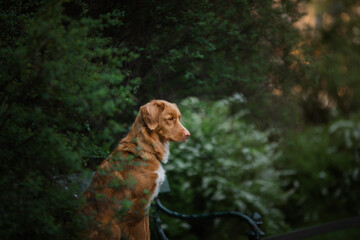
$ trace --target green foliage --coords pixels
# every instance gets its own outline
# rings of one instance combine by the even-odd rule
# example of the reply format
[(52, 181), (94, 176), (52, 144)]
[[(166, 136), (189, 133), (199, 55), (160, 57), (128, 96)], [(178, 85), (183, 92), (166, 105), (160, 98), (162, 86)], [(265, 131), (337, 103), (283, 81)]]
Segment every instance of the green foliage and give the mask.
[(109, 40), (99, 34), (99, 29), (116, 24), (121, 25), (116, 11), (97, 19), (85, 18), (73, 19), (63, 13), (62, 1), (31, 1), (27, 3), (10, 5), (1, 10), (1, 18), (6, 20), (8, 24), (2, 33), (6, 42), (0, 53), (1, 64), (0, 121), (1, 164), (0, 171), (1, 175), (0, 188), (2, 192), (0, 199), (1, 204), (0, 235), (6, 239), (78, 239), (81, 228), (84, 224), (81, 217), (76, 215), (78, 203), (74, 196), (79, 190), (79, 186), (69, 186), (68, 191), (64, 191), (63, 185), (58, 183), (67, 175), (82, 171), (82, 166), (92, 157), (103, 157), (109, 149), (110, 144), (114, 144), (113, 136), (121, 134), (126, 130), (127, 124), (114, 121), (125, 112), (126, 107), (134, 105), (133, 95), (139, 83), (139, 79), (131, 78), (128, 71), (123, 69), (123, 65), (134, 60), (137, 56), (119, 44), (118, 47), (112, 47)]
[[(128, 1), (111, 1), (111, 3), (97, 0), (88, 0), (89, 15), (94, 16), (112, 11), (114, 9), (124, 13), (123, 20), (123, 25), (115, 29), (108, 29), (103, 32), (112, 38), (115, 44), (119, 41), (124, 42), (128, 48), (139, 54), (139, 58), (129, 67), (134, 75), (141, 77), (143, 81), (137, 96), (143, 103), (152, 98), (181, 99), (187, 96), (203, 96), (207, 98), (219, 98), (231, 95), (235, 92), (242, 92), (249, 100), (257, 103), (262, 101), (269, 96), (262, 95), (267, 89), (268, 84), (285, 84), (299, 78), (296, 71), (289, 67), (296, 57), (290, 53), (299, 41), (297, 31), (291, 26), (300, 16), (297, 11), (297, 1), (284, 0), (275, 7), (272, 1), (254, 0), (237, 0), (228, 2), (203, 0), (193, 1), (186, 0), (168, 1), (141, 0), (136, 2)], [(277, 54), (281, 50), (281, 55)]]
[[(267, 81), (270, 69), (279, 67), (270, 60), (275, 47), (285, 44), (290, 50), (291, 43), (297, 39), (291, 25), (281, 14), (286, 13), (296, 18), (292, 1), (284, 1), (283, 7), (274, 8), (270, 2), (241, 0), (227, 3), (203, 1), (142, 1), (135, 3), (128, 1), (105, 3), (101, 1), (33, 1), (1, 3), (0, 19), (4, 22), (1, 26), (0, 75), (1, 79), (0, 102), (0, 142), (4, 148), (0, 154), (3, 163), (0, 168), (2, 178), (0, 185), (2, 190), (0, 232), (5, 238), (60, 239), (77, 238), (82, 219), (74, 216), (78, 204), (73, 196), (80, 188), (76, 184), (65, 191), (59, 181), (66, 182), (66, 177), (82, 171), (91, 158), (104, 158), (115, 143), (127, 130), (128, 120), (133, 118), (133, 108), (137, 101), (143, 103), (152, 98), (166, 98), (170, 100), (190, 95), (203, 95), (225, 96), (241, 89), (248, 95)], [(238, 194), (231, 185), (239, 180), (234, 171), (226, 181), (224, 187), (217, 189), (213, 197), (224, 205), (234, 200), (236, 209), (242, 210), (254, 200), (251, 206), (262, 212), (275, 211), (274, 216), (281, 218), (273, 206), (267, 210), (266, 204), (256, 200), (256, 193), (249, 193), (250, 185)], [(250, 155), (257, 159), (268, 159), (262, 152), (271, 152), (274, 146), (266, 147), (266, 141), (253, 147)], [(254, 183), (247, 182), (258, 192), (267, 186), (277, 191), (273, 184), (259, 181)], [(237, 152), (225, 157), (221, 150), (216, 159), (233, 159), (238, 154), (245, 159), (245, 153)], [(236, 128), (243, 130), (243, 125), (234, 124)], [(210, 179), (206, 183), (214, 186), (214, 181)], [(205, 127), (208, 135), (212, 125)], [(214, 143), (205, 144), (204, 139), (203, 144), (211, 148)], [(259, 138), (267, 136), (257, 132)], [(230, 131), (231, 124), (225, 128)], [(226, 200), (229, 194), (234, 196)], [(231, 165), (231, 161), (224, 162)]]
[[(355, 186), (359, 184), (359, 122), (356, 116), (351, 119), (338, 121), (328, 126), (304, 127), (305, 132), (289, 134), (282, 141), (282, 156), (269, 130), (275, 127), (285, 130), (301, 124), (300, 107), (304, 109), (305, 117), (309, 122), (323, 123), (329, 120), (330, 109), (337, 109), (337, 116), (346, 116), (358, 110), (358, 104), (359, 22), (357, 9), (354, 2), (320, 1), (317, 7), (321, 22), (310, 45), (302, 42), (292, 24), (302, 15), (297, 12), (298, 1), (289, 0), (275, 1), (249, 0), (219, 1), (156, 1), (152, 0), (126, 1), (105, 1), (95, 0), (73, 1), (13, 1), (0, 2), (0, 142), (1, 146), (0, 185), (0, 236), (6, 239), (77, 239), (85, 219), (75, 215), (79, 203), (73, 196), (83, 188), (79, 184), (68, 185), (69, 176), (83, 175), (84, 166), (94, 169), (98, 159), (104, 158), (127, 130), (138, 104), (142, 104), (153, 98), (163, 98), (171, 101), (193, 96), (209, 99), (226, 99), (210, 103), (190, 97), (181, 103), (185, 123), (193, 135), (186, 144), (172, 145), (172, 160), (167, 167), (170, 181), (173, 190), (167, 198), (172, 207), (189, 213), (225, 210), (238, 210), (250, 214), (257, 210), (264, 216), (266, 223), (265, 229), (268, 234), (285, 230), (284, 215), (279, 210), (280, 204), (288, 222), (297, 227), (301, 218), (305, 224), (356, 214), (359, 207)], [(217, 240), (236, 235), (231, 223), (214, 221), (192, 227), (172, 220), (166, 220), (170, 235), (187, 238), (207, 238), (205, 228), (215, 227)], [(114, 189), (133, 184), (130, 178), (128, 183), (111, 183)], [(237, 91), (246, 96), (247, 102), (241, 102), (241, 94), (230, 98)], [(271, 94), (274, 89), (281, 93), (275, 97)], [(124, 206), (129, 208), (132, 204), (125, 199)], [(296, 94), (292, 92), (294, 85), (299, 90)], [(282, 204), (289, 194), (287, 205)], [(69, 190), (64, 191), (65, 182)], [(262, 132), (254, 125), (262, 127)]]
[(293, 133), (283, 140), (283, 155), (279, 160), (282, 167), (294, 170), (284, 180), (284, 187), (290, 191), (294, 192), (284, 210), (286, 212), (292, 211), (292, 214), (288, 215), (288, 219), (291, 224), (298, 225), (306, 225), (349, 217), (360, 214), (359, 209), (359, 196), (360, 170), (359, 146), (360, 136), (360, 120), (358, 116), (355, 116), (347, 120), (338, 120), (326, 126), (312, 127), (300, 133)]
[[(183, 123), (191, 133), (191, 137), (186, 143), (172, 144), (170, 162), (165, 166), (172, 190), (169, 196), (160, 196), (167, 200), (166, 205), (172, 209), (176, 209), (181, 212), (196, 213), (237, 210), (250, 215), (256, 210), (265, 216), (265, 228), (268, 234), (283, 231), (286, 227), (283, 217), (277, 206), (285, 200), (286, 196), (282, 191), (279, 179), (280, 172), (273, 167), (273, 162), (278, 156), (276, 143), (270, 143), (268, 139), (270, 133), (257, 130), (254, 125), (244, 122), (243, 117), (248, 111), (244, 109), (231, 115), (231, 106), (243, 101), (243, 97), (237, 94), (230, 98), (210, 103), (200, 101), (196, 98), (189, 98), (182, 101), (179, 107), (183, 114)], [(208, 231), (201, 232), (201, 229), (188, 229), (189, 225), (183, 225), (169, 220), (167, 223), (170, 236), (189, 239), (185, 232), (190, 232), (199, 239), (206, 239), (233, 238), (246, 230), (246, 228), (234, 230), (230, 223), (219, 228), (215, 233)], [(206, 223), (206, 229), (212, 229), (220, 224), (216, 221)]]

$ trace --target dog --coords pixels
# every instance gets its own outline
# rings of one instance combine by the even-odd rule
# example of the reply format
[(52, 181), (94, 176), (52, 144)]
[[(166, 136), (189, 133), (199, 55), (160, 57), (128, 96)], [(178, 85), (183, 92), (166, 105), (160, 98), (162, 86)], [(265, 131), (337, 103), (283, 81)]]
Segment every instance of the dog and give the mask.
[(176, 104), (161, 100), (153, 100), (141, 107), (128, 135), (122, 139), (116, 148), (99, 166), (88, 189), (84, 194), (84, 204), (81, 211), (92, 220), (86, 233), (87, 238), (93, 240), (119, 240), (123, 237), (132, 240), (150, 240), (149, 219), (148, 213), (151, 202), (158, 194), (160, 186), (165, 178), (165, 172), (162, 165), (167, 163), (169, 155), (169, 142), (185, 142), (190, 136), (190, 132), (180, 124), (181, 114)]

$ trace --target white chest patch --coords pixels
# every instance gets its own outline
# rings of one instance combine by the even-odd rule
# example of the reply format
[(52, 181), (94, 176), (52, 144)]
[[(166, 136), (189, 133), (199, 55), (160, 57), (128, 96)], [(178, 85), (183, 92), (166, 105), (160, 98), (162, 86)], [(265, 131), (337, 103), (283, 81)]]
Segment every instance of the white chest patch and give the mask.
[(161, 161), (165, 164), (167, 163), (170, 155), (169, 144), (170, 143), (165, 143), (164, 145), (165, 151), (166, 151), (162, 160)]
[(160, 189), (161, 184), (164, 182), (165, 178), (165, 171), (160, 163), (159, 169), (156, 171), (155, 172), (158, 176), (156, 180), (156, 186), (152, 197), (151, 198), (152, 201), (155, 197), (157, 197), (158, 194)]
[[(158, 176), (156, 180), (156, 186), (153, 194), (150, 200), (150, 203), (159, 193), (160, 187), (163, 182), (164, 182), (165, 178), (165, 171), (162, 165), (160, 163), (158, 170), (154, 172), (158, 175)], [(169, 143), (166, 143), (164, 144), (165, 152), (163, 159), (161, 159), (161, 162), (165, 164), (167, 163), (170, 154), (169, 147)]]

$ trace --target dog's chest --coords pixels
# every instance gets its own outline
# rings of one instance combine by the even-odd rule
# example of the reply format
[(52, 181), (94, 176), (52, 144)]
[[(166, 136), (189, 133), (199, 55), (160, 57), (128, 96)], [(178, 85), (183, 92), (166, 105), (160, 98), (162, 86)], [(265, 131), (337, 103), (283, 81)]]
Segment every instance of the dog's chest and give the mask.
[(166, 164), (170, 155), (169, 144), (170, 143), (166, 143), (164, 144), (165, 152), (163, 158), (161, 161), (162, 162), (165, 164)]
[[(156, 186), (153, 195), (151, 199), (152, 201), (159, 193), (160, 187), (163, 182), (164, 182), (165, 178), (165, 171), (162, 165), (160, 163), (158, 170), (155, 171), (156, 175), (157, 173)], [(170, 154), (169, 149), (169, 143), (165, 144), (165, 149), (166, 151), (162, 160), (163, 163), (166, 163), (168, 160)]]
[(161, 164), (160, 163), (159, 168), (157, 171), (154, 172), (157, 174), (156, 185), (152, 198), (152, 200), (156, 197), (157, 197), (158, 194), (160, 189), (161, 184), (164, 182), (165, 178), (165, 171)]

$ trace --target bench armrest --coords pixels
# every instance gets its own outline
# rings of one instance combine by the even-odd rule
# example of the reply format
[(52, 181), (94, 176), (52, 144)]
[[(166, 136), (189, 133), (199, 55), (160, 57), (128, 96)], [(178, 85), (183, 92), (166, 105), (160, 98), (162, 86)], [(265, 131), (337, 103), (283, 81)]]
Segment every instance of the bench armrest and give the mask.
[(155, 212), (155, 223), (159, 238), (163, 240), (167, 239), (164, 233), (161, 228), (161, 221), (158, 215), (158, 211), (160, 211), (168, 216), (177, 218), (185, 220), (194, 219), (216, 218), (219, 217), (238, 217), (241, 221), (245, 222), (249, 225), (250, 229), (248, 233), (249, 239), (254, 240), (259, 240), (265, 235), (263, 231), (257, 226), (262, 224), (260, 214), (254, 214), (256, 217), (256, 219), (253, 219), (242, 213), (234, 211), (224, 212), (218, 212), (206, 214), (184, 214), (172, 211), (167, 208), (160, 202), (159, 198), (155, 198), (155, 206), (154, 204)]

